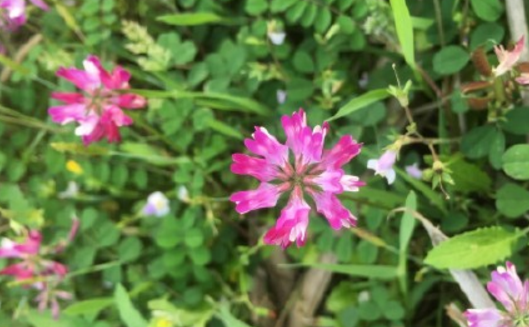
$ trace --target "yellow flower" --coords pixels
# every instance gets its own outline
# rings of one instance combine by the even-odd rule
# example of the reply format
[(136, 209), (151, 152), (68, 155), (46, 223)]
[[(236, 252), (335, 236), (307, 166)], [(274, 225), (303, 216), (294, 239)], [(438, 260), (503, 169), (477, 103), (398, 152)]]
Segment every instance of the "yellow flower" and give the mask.
[(75, 174), (79, 175), (83, 173), (83, 169), (82, 168), (77, 162), (72, 160), (68, 160), (66, 164), (66, 169), (71, 172)]
[(165, 318), (159, 318), (156, 322), (155, 326), (158, 327), (172, 327), (173, 325), (173, 323), (169, 320)]

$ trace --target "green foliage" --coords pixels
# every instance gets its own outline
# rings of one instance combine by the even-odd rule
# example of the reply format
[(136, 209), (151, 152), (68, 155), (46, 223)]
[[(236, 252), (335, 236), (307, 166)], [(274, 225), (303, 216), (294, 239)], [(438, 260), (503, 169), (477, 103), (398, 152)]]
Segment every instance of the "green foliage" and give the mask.
[(515, 218), (520, 216), (526, 213), (529, 209), (529, 192), (524, 188), (515, 184), (511, 183), (507, 183), (500, 188), (497, 193), (496, 198), (496, 206), (499, 212), (510, 218)]
[(496, 263), (511, 255), (514, 242), (520, 238), (523, 234), (519, 232), (510, 232), (498, 227), (490, 227), (476, 230), (457, 235), (435, 247), (430, 251), (425, 259), (425, 263), (440, 269), (468, 269), (481, 267), (487, 265)]
[(511, 147), (503, 154), (502, 159), (502, 167), (506, 174), (515, 179), (520, 180), (529, 180), (529, 145), (523, 144), (519, 144)]
[(434, 55), (433, 60), (433, 67), (435, 72), (441, 75), (450, 75), (458, 72), (466, 66), (470, 58), (469, 54), (461, 47), (457, 46), (449, 46), (442, 49)]

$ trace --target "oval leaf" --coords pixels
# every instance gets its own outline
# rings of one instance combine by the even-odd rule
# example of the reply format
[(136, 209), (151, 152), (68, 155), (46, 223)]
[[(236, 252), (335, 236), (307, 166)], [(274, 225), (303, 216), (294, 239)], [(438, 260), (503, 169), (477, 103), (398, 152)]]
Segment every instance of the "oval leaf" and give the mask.
[(490, 227), (488, 228), (478, 229), (473, 231), (458, 235), (440, 244), (429, 252), (425, 260), (426, 263), (440, 269), (446, 268), (455, 269), (472, 269), (495, 263), (511, 255), (513, 243), (524, 234), (517, 232), (510, 232), (498, 227)]
[(373, 103), (387, 98), (389, 94), (386, 89), (377, 89), (368, 92), (360, 96), (355, 98), (350, 101), (345, 105), (339, 109), (337, 113), (332, 117), (326, 120), (331, 121), (342, 117), (350, 114), (357, 110), (358, 110)]
[(507, 150), (504, 154), (502, 158), (502, 167), (506, 174), (515, 179), (520, 180), (529, 180), (529, 145), (525, 144), (519, 144), (513, 146)]

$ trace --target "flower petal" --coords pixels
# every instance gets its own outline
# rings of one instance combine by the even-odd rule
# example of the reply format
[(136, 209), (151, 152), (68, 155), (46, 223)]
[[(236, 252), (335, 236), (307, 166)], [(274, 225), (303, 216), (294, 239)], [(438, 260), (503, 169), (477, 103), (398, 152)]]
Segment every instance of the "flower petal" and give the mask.
[(259, 155), (263, 157), (270, 163), (281, 167), (287, 162), (288, 158), (288, 147), (278, 142), (276, 138), (268, 133), (266, 129), (262, 127), (256, 127), (253, 135), (253, 139), (245, 139), (244, 143), (249, 150), (255, 154)]
[(52, 92), (51, 97), (52, 98), (63, 102), (67, 104), (84, 104), (85, 100), (84, 96), (80, 93), (72, 92)]
[(362, 145), (361, 143), (357, 143), (350, 135), (342, 136), (338, 142), (332, 149), (324, 151), (321, 162), (320, 162), (319, 166), (325, 169), (337, 169), (341, 168), (344, 164), (348, 162), (353, 158), (360, 153)]
[(510, 71), (519, 59), (524, 47), (525, 43), (525, 36), (522, 36), (518, 41), (514, 47), (512, 51), (505, 50), (502, 45), (495, 46), (494, 50), (497, 56), (499, 62), (498, 66), (494, 68), (494, 73), (496, 77), (502, 75), (508, 71)]
[(466, 317), (469, 327), (503, 327), (504, 325), (502, 321), (504, 317), (500, 311), (494, 308), (487, 308), (483, 309), (469, 309), (464, 312), (464, 316)]
[(48, 108), (48, 113), (51, 117), (52, 121), (62, 124), (66, 124), (73, 121), (79, 121), (85, 119), (87, 110), (86, 106), (83, 104), (68, 104), (66, 105), (56, 106)]
[(276, 204), (281, 194), (287, 187), (287, 185), (274, 185), (267, 183), (261, 183), (257, 189), (253, 190), (237, 192), (231, 195), (230, 200), (236, 204), (236, 211), (241, 214), (244, 214), (253, 210), (264, 208), (274, 207)]
[(279, 177), (277, 166), (269, 164), (266, 160), (261, 158), (257, 158), (243, 154), (233, 154), (232, 156), (233, 162), (231, 166), (231, 171), (236, 174), (243, 175), (249, 175), (254, 177), (261, 181), (265, 182), (273, 180)]
[(333, 229), (338, 230), (343, 227), (347, 228), (351, 227), (356, 226), (356, 218), (350, 211), (346, 209), (335, 195), (331, 193), (327, 192), (318, 193), (312, 190), (308, 190), (309, 193), (313, 198), (316, 204), (317, 209), (318, 213), (323, 214)]
[(264, 235), (264, 243), (271, 245), (279, 245), (284, 249), (296, 241), (297, 246), (299, 247), (304, 245), (306, 240), (306, 233), (309, 221), (310, 206), (303, 200), (301, 191), (298, 187), (294, 192), (287, 205), (281, 212), (281, 214), (274, 227), (273, 227)]

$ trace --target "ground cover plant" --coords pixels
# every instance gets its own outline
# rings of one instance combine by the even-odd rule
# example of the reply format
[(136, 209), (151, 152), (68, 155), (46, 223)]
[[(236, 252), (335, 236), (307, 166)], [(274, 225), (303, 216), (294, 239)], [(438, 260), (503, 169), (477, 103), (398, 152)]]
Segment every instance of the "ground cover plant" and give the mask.
[(526, 5), (522, 0), (165, 0), (0, 0), (0, 326), (143, 327), (463, 326), (478, 327), (529, 326), (527, 238), (529, 212), (529, 41)]

